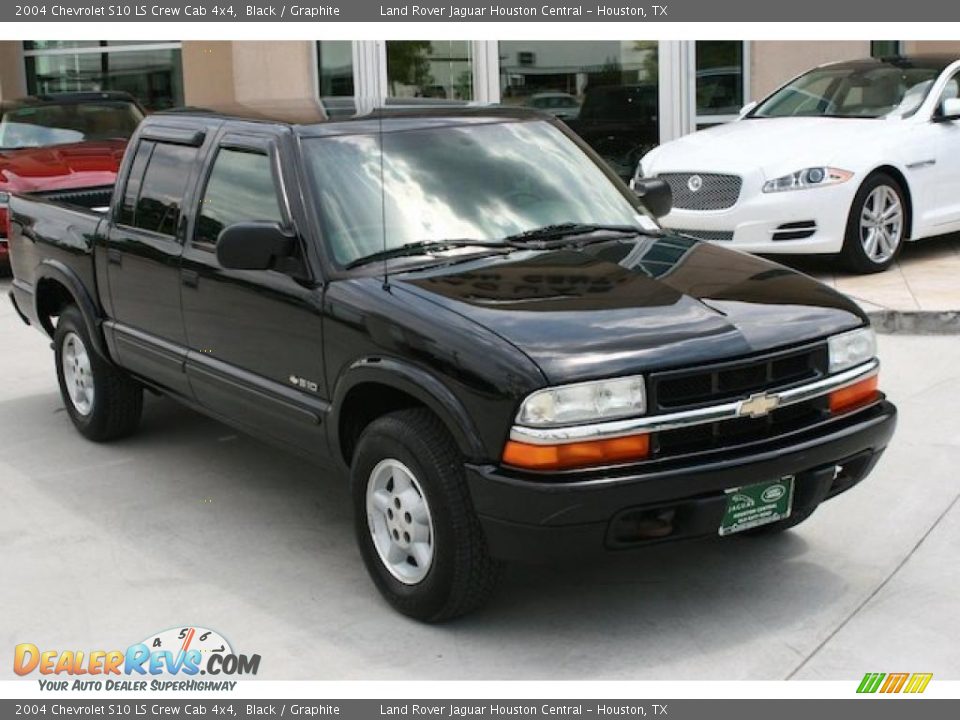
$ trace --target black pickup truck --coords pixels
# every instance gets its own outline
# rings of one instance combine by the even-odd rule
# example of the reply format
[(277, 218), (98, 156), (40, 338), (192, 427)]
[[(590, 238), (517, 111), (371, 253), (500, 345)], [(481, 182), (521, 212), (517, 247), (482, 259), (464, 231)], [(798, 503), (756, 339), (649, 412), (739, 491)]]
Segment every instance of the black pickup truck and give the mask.
[(145, 387), (239, 428), (314, 458), (333, 477), (350, 477), (359, 547), (376, 586), (397, 610), (433, 622), (474, 610), (491, 595), (504, 561), (557, 560), (693, 537), (775, 533), (805, 520), (821, 502), (849, 489), (870, 473), (894, 432), (897, 411), (878, 390), (874, 337), (860, 308), (822, 284), (774, 263), (661, 231), (651, 216), (667, 211), (670, 198), (655, 180), (630, 188), (558, 120), (515, 108), (393, 108), (330, 121), (290, 107), (266, 115), (183, 111), (149, 116), (131, 140), (112, 197), (11, 197), (12, 298), (23, 320), (52, 336), (57, 375), (68, 414), (82, 435), (99, 442), (123, 437), (137, 428)]

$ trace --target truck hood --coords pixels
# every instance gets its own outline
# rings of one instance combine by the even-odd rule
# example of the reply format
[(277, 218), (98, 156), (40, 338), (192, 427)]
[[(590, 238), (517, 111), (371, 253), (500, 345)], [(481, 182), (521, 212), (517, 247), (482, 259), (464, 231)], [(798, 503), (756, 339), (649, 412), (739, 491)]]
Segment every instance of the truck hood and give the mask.
[(674, 171), (701, 172), (717, 172), (747, 174), (760, 168), (767, 179), (807, 167), (843, 161), (844, 152), (878, 143), (890, 135), (903, 132), (903, 120), (791, 117), (778, 118), (746, 119), (721, 125), (685, 136), (659, 146), (646, 155), (642, 162), (646, 175)]
[(682, 366), (737, 357), (820, 338), (865, 324), (867, 318), (853, 302), (813, 279), (772, 262), (708, 244), (669, 236), (594, 244), (580, 250), (524, 251), (504, 256), (391, 276), (391, 286), (414, 293), (481, 325), (524, 351), (554, 384)]
[(30, 192), (114, 185), (127, 140), (91, 141), (73, 144), (0, 151), (0, 189), (9, 192)]

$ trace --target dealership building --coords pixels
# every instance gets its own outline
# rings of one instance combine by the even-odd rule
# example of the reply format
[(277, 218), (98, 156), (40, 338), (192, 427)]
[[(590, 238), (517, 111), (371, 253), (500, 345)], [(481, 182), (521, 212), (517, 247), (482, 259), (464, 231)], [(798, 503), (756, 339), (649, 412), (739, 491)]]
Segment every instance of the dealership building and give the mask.
[(960, 42), (904, 41), (512, 41), (56, 41), (0, 42), (0, 100), (32, 94), (79, 90), (125, 90), (136, 96), (151, 111), (186, 105), (204, 107), (345, 96), (441, 98), (535, 106), (574, 122), (579, 115), (625, 120), (643, 128), (643, 145), (654, 145), (703, 127), (733, 119), (740, 108), (815, 64), (867, 56), (932, 52), (960, 52)]

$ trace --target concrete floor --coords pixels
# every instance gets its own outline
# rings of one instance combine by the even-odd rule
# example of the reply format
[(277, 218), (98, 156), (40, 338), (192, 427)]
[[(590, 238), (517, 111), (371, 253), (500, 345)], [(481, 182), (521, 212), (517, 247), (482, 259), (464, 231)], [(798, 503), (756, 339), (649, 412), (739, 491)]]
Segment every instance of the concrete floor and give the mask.
[(960, 311), (960, 285), (956, 282), (960, 269), (960, 234), (951, 234), (906, 243), (899, 257), (892, 267), (882, 273), (864, 275), (852, 273), (842, 268), (838, 258), (813, 256), (783, 257), (779, 259), (816, 277), (827, 284), (855, 299), (866, 311), (889, 310), (901, 312), (939, 312)]
[[(556, 568), (511, 568), (497, 598), (483, 613), (445, 626), (422, 626), (390, 611), (367, 579), (353, 540), (347, 489), (310, 466), (162, 399), (149, 398), (140, 434), (129, 440), (101, 447), (76, 434), (60, 404), (48, 341), (15, 318), (4, 297), (0, 318), (0, 649), (28, 641), (47, 648), (120, 649), (158, 630), (191, 623), (217, 629), (241, 652), (262, 654), (260, 679), (858, 679), (867, 671), (926, 671), (941, 679), (960, 679), (960, 573), (956, 550), (960, 545), (960, 420), (960, 340), (950, 337), (881, 337), (882, 385), (901, 408), (901, 427), (879, 469), (863, 485), (823, 507), (799, 529), (772, 539), (727, 538), (672, 546), (590, 565)], [(12, 678), (11, 665), (0, 662), (0, 679)]]

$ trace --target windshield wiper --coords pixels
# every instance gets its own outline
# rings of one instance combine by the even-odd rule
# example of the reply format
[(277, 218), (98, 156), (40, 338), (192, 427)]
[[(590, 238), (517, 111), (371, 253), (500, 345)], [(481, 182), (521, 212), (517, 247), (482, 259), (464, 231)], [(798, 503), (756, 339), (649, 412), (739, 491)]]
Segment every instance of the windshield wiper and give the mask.
[(594, 224), (574, 223), (561, 223), (546, 226), (504, 237), (504, 243), (519, 246), (523, 246), (529, 243), (537, 243), (554, 240), (568, 241), (570, 238), (598, 232), (615, 233), (627, 236), (633, 236), (653, 233), (632, 225)]
[(362, 257), (349, 262), (345, 267), (351, 269), (368, 263), (402, 257), (440, 252), (462, 247), (477, 247), (499, 252), (511, 252), (514, 248), (502, 242), (487, 241), (463, 238), (465, 239), (451, 239), (436, 241), (421, 241), (409, 243), (399, 246), (385, 249)]

